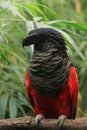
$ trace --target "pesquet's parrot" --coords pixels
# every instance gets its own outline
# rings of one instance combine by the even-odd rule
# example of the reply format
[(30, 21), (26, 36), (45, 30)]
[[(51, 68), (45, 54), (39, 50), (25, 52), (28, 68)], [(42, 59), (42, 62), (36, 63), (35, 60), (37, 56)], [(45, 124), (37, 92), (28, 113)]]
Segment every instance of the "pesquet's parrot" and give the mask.
[(50, 28), (38, 28), (29, 32), (28, 36), (24, 38), (23, 43), (22, 41), (22, 46), (28, 46), (32, 44), (34, 44), (34, 52), (28, 68), (26, 72), (25, 80), (27, 96), (30, 103), (34, 109), (35, 119), (35, 124), (39, 124), (42, 119), (45, 118), (58, 118), (58, 123), (59, 127), (61, 127), (65, 119), (75, 119), (76, 110), (78, 93), (79, 89), (78, 79), (77, 75), (76, 70), (68, 56), (66, 50), (67, 52), (66, 44), (64, 38), (61, 33), (54, 29)]

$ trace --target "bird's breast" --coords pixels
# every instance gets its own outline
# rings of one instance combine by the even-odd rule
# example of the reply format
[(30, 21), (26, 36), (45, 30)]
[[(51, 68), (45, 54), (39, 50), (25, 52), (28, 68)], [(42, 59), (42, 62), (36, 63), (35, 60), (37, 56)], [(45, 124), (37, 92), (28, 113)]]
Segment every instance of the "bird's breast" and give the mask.
[(71, 63), (66, 57), (65, 59), (61, 56), (57, 53), (59, 52), (55, 52), (56, 54), (54, 55), (54, 50), (52, 54), (52, 52), (42, 53), (36, 53), (34, 54), (29, 66), (28, 70), (29, 76), (32, 82), (34, 88), (41, 93), (47, 95), (55, 95), (59, 92), (60, 92), (62, 84), (64, 84), (67, 80), (69, 76), (70, 64)]

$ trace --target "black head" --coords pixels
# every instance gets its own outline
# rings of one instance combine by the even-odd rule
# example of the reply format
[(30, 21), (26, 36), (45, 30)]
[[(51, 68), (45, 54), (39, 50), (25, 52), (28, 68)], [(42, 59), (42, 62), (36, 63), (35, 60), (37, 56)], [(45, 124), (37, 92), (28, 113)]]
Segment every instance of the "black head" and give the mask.
[(65, 50), (66, 50), (64, 38), (63, 38), (62, 34), (54, 29), (50, 28), (39, 28), (34, 30), (33, 30), (30, 32), (29, 33), (27, 37), (23, 40), (22, 44), (23, 48), (24, 46), (28, 46), (32, 44), (36, 45), (35, 46), (35, 49), (40, 51), (41, 48), (47, 49), (45, 48), (56, 46), (54, 47), (61, 48), (65, 48)]

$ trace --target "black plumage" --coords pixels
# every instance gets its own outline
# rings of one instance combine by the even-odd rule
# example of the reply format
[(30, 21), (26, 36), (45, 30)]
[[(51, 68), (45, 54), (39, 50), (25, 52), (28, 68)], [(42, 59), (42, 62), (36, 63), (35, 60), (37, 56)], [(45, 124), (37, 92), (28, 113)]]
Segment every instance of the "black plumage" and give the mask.
[(26, 38), (24, 39), (22, 44), (23, 46), (27, 46), (33, 44), (34, 44), (34, 51), (33, 56), (30, 62), (28, 69), (29, 76), (32, 82), (34, 88), (38, 90), (40, 93), (50, 95), (55, 95), (61, 91), (62, 89), (62, 85), (68, 80), (69, 76), (69, 72), (71, 64), (71, 62), (68, 56), (66, 50), (67, 52), (66, 44), (64, 39), (61, 33), (51, 28), (39, 28), (30, 32)]

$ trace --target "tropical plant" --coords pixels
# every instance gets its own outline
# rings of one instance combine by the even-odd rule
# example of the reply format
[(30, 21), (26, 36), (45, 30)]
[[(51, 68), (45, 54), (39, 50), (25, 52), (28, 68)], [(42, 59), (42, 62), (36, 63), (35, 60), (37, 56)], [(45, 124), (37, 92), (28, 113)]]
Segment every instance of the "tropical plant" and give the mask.
[[(86, 42), (87, 38), (86, 37), (87, 29), (87, 25), (85, 25), (85, 23), (78, 22), (66, 19), (66, 20), (62, 19), (60, 13), (57, 13), (45, 5), (42, 1), (32, 2), (27, 2), (27, 0), (12, 0), (4, 1), (6, 0), (1, 0), (0, 7), (0, 118), (7, 118), (23, 116), (28, 115), (33, 115), (33, 111), (27, 100), (26, 95), (24, 84), (24, 78), (26, 69), (32, 54), (33, 47), (29, 47), (25, 49), (23, 49), (21, 45), (22, 41), (22, 40), (29, 31), (35, 28), (42, 27), (52, 27), (56, 29), (61, 32), (64, 36), (66, 40), (67, 44), (68, 52), (77, 69), (79, 75), (81, 90), (81, 92), (83, 100), (83, 106), (85, 110), (87, 106), (87, 105), (84, 99), (86, 96), (85, 91), (86, 93), (86, 84), (87, 86), (86, 80), (87, 72), (86, 74), (87, 60), (87, 52), (86, 50), (87, 46)], [(52, 18), (53, 16), (54, 20)]]

